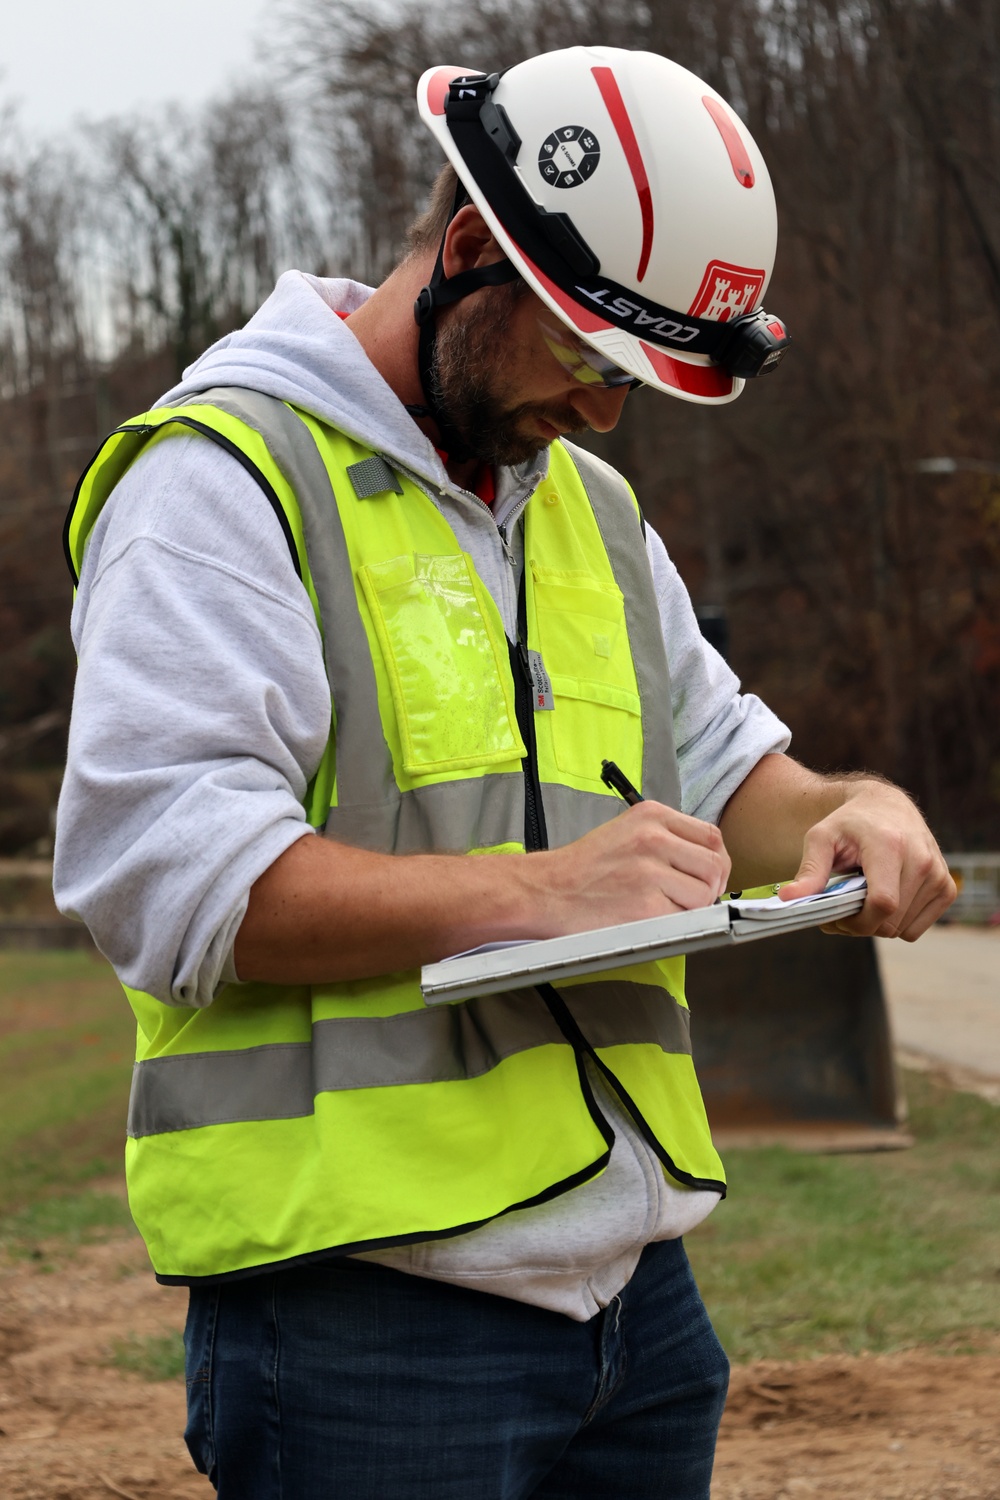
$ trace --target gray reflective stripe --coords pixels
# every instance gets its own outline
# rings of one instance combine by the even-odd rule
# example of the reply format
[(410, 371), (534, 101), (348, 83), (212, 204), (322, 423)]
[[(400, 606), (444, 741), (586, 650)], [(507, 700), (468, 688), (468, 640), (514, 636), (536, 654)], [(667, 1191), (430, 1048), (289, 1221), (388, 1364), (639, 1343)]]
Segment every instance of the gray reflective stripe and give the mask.
[[(145, 1060), (134, 1067), (127, 1133), (134, 1138), (212, 1125), (303, 1117), (312, 1114), (315, 1093), (465, 1080), (483, 1076), (506, 1058), (538, 1046), (565, 1042), (536, 991), (524, 989), (444, 1007), (428, 1008), (388, 1017), (350, 1017), (316, 1022), (311, 1043), (272, 1044), (233, 1051), (196, 1053)], [(667, 1052), (690, 1052), (687, 1012), (658, 987), (608, 980), (566, 989), (563, 997), (594, 1047), (651, 1041)]]
[(620, 799), (565, 786), (558, 783), (542, 782), (542, 794), (549, 847), (553, 849), (562, 847), (614, 818), (624, 811), (625, 805)]
[(328, 678), (336, 714), (338, 800), (355, 813), (359, 826), (374, 812), (393, 820), (400, 796), (380, 718), (375, 673), (367, 636), (357, 605), (352, 568), (338, 508), (326, 467), (306, 424), (283, 402), (251, 390), (220, 388), (203, 392), (198, 403), (220, 408), (257, 431), (294, 492), (301, 513), (308, 561), (320, 607)]
[(636, 673), (641, 706), (644, 755), (641, 788), (645, 796), (680, 809), (681, 789), (674, 742), (669, 670), (652, 576), (635, 506), (621, 477), (607, 464), (569, 442), (566, 447), (585, 485), (617, 584), (624, 595), (627, 630)]
[(556, 987), (591, 1045), (600, 1048), (631, 1043), (656, 1043), (664, 1053), (691, 1055), (690, 1012), (660, 986), (623, 980), (606, 979), (573, 986)]
[(133, 1072), (127, 1123), (127, 1136), (136, 1138), (211, 1125), (263, 1119), (282, 1119), (312, 1114), (314, 1106), (309, 1087), (311, 1048), (308, 1043), (263, 1046), (238, 1052), (200, 1053), (136, 1062)]
[(509, 843), (522, 844), (524, 824), (524, 782), (520, 771), (432, 784), (401, 793), (394, 802), (374, 807), (337, 806), (330, 809), (325, 831), (338, 841), (381, 852), (394, 852), (398, 854), (459, 852)]
[[(524, 824), (524, 776), (518, 772), (433, 784), (405, 792), (394, 804), (375, 807), (332, 807), (324, 830), (338, 841), (377, 851), (404, 854), (424, 852), (464, 852), (469, 848), (486, 848), (505, 843), (522, 844)], [(542, 787), (550, 848), (561, 847), (622, 813), (624, 806), (618, 799), (546, 781)]]

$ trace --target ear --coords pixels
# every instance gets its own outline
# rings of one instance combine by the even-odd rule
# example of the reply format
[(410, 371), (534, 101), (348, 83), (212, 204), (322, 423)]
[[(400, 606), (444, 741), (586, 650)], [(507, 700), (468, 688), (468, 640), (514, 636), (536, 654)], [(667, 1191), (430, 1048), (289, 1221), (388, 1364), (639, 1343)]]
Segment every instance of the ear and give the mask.
[(464, 271), (503, 260), (505, 256), (477, 207), (471, 204), (465, 204), (454, 217), (448, 227), (444, 242), (442, 268), (446, 277), (450, 278)]

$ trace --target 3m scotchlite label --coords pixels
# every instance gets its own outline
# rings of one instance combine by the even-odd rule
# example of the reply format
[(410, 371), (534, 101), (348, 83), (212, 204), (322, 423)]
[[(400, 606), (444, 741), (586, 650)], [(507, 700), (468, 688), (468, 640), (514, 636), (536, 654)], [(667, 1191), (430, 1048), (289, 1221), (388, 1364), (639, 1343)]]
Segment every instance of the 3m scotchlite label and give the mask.
[(536, 712), (555, 709), (552, 685), (544, 666), (541, 654), (537, 651), (529, 649), (527, 653), (534, 697), (534, 708)]
[[(446, 1007), (420, 1009), (386, 1017), (349, 1017), (316, 1022), (310, 1043), (280, 1043), (223, 1052), (203, 1052), (148, 1059), (134, 1066), (127, 1132), (132, 1138), (230, 1123), (293, 1118), (313, 1113), (315, 1095), (330, 1091), (455, 1082), (479, 1078), (516, 1053), (565, 1041), (536, 992), (527, 988)], [(616, 980), (567, 987), (563, 997), (593, 1047), (603, 1048), (632, 1043), (653, 1043), (666, 1053), (690, 1054), (689, 1012), (658, 987)]]

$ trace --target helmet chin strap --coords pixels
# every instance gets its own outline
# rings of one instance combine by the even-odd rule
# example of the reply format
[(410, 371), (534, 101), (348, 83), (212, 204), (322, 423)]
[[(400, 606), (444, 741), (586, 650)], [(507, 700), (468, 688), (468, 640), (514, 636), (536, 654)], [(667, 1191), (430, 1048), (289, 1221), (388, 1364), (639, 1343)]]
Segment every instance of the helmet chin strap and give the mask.
[[(442, 446), (451, 461), (462, 463), (476, 456), (438, 401), (435, 392), (436, 314), (440, 307), (459, 301), (483, 287), (503, 284), (518, 279), (518, 269), (507, 259), (489, 265), (464, 271), (449, 279), (443, 275), (443, 236), (431, 278), (414, 303), (414, 316), (419, 328), (418, 361), (419, 376), (426, 405), (407, 405), (406, 410), (415, 418), (431, 417), (437, 425)], [(458, 210), (465, 195), (460, 184), (451, 216)]]

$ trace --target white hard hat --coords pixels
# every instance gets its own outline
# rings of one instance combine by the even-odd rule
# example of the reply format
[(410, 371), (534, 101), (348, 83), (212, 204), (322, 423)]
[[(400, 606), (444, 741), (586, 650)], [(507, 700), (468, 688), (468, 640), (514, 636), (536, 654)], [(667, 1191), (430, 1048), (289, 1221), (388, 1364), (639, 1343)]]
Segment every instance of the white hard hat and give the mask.
[(782, 322), (763, 311), (761, 300), (773, 267), (776, 245), (774, 192), (762, 157), (746, 126), (718, 94), (689, 71), (655, 53), (583, 45), (534, 57), (497, 76), (455, 67), (432, 67), (418, 81), (418, 108), (504, 252), (527, 283), (588, 345), (642, 382), (688, 401), (716, 405), (736, 399), (746, 378), (775, 368), (790, 341)]

